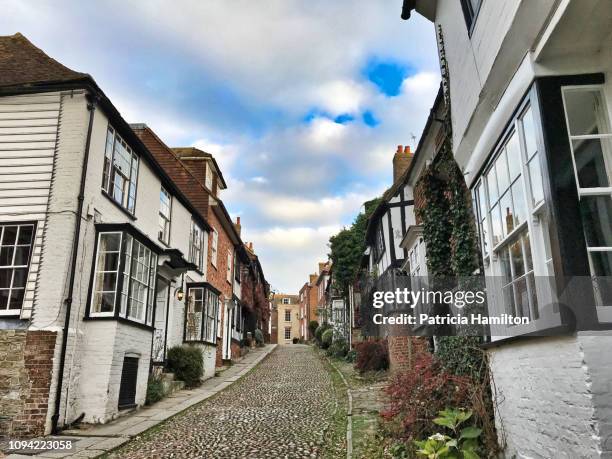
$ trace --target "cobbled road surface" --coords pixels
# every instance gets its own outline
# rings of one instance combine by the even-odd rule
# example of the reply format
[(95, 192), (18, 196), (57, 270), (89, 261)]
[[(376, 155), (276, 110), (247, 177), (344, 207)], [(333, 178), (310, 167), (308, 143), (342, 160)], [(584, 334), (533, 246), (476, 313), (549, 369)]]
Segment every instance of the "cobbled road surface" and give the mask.
[(179, 414), (161, 426), (133, 440), (112, 454), (112, 458), (251, 458), (313, 458), (321, 456), (325, 434), (336, 408), (336, 402), (330, 374), (311, 348), (304, 345), (280, 346), (248, 374), (215, 396)]

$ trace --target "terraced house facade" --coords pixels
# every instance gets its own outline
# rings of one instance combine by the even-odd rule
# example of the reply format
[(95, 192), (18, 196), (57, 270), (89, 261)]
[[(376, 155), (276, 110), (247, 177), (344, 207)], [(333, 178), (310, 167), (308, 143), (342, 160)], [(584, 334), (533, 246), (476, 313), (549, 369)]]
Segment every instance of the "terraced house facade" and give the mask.
[[(224, 183), (218, 167), (210, 182), (206, 171), (203, 180), (146, 126), (130, 126), (90, 75), (72, 71), (49, 57), (20, 34), (0, 38), (0, 209), (0, 392), (0, 432), (13, 438), (49, 433), (77, 420), (90, 423), (104, 423), (144, 403), (149, 374), (163, 367), (169, 347), (189, 342), (204, 349), (204, 377), (211, 377), (222, 360), (240, 357), (240, 343), (244, 335), (267, 322), (267, 285), (258, 258), (249, 255), (236, 227), (215, 192)], [(250, 304), (241, 303), (240, 284), (243, 276), (253, 276)], [(248, 320), (244, 310), (258, 318)], [(208, 162), (217, 166), (211, 155)]]
[[(407, 20), (415, 11), (435, 23), (443, 75), (445, 102), (449, 104), (452, 152), (471, 193), (490, 314), (507, 313), (530, 317), (528, 325), (492, 325), (487, 350), (497, 393), (496, 422), (507, 457), (612, 457), (611, 395), (612, 363), (607, 357), (612, 345), (612, 146), (612, 66), (612, 4), (604, 0), (493, 1), (489, 0), (433, 1), (405, 0), (402, 17)], [(402, 246), (408, 250), (419, 240), (417, 227), (411, 236), (405, 237)], [(435, 161), (436, 149), (424, 146), (423, 155)]]

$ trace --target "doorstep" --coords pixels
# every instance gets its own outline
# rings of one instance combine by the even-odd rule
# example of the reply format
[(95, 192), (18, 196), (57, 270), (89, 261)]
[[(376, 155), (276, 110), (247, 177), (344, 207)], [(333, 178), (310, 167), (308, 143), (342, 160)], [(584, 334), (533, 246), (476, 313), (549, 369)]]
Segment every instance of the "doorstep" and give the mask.
[[(175, 392), (155, 404), (134, 411), (106, 424), (90, 425), (83, 429), (72, 429), (63, 431), (61, 435), (52, 438), (72, 440), (73, 448), (69, 451), (22, 452), (8, 455), (7, 459), (25, 458), (34, 456), (38, 458), (86, 458), (97, 457), (114, 449), (128, 442), (132, 438), (159, 424), (190, 407), (207, 399), (231, 385), (247, 373), (276, 348), (277, 344), (267, 344), (261, 348), (254, 348), (237, 363), (222, 371), (220, 375), (204, 381), (201, 386), (193, 389), (186, 389)], [(38, 440), (51, 438), (43, 437)]]

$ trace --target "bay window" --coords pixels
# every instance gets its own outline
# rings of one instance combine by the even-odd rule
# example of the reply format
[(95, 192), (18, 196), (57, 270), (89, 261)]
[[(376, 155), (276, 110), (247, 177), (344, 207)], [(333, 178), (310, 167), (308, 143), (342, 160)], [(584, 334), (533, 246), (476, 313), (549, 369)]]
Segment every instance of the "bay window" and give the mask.
[[(542, 316), (540, 308), (553, 302), (553, 295), (548, 282), (535, 282), (538, 275), (542, 278), (553, 274), (548, 231), (548, 219), (544, 198), (544, 190), (541, 167), (542, 141), (539, 137), (540, 128), (532, 104), (535, 93), (534, 89), (519, 108), (518, 113), (511, 122), (482, 173), (471, 190), (481, 251), (485, 267), (490, 313), (495, 316), (504, 313), (520, 317), (527, 317), (535, 324)], [(509, 334), (521, 332), (502, 330)], [(538, 325), (533, 325), (532, 329), (537, 329)]]
[(155, 297), (155, 285), (157, 262), (157, 254), (152, 251), (150, 247), (126, 231), (100, 231), (97, 237), (97, 250), (94, 264), (89, 314), (89, 318), (120, 318), (151, 326)]
[(219, 292), (207, 283), (200, 284), (188, 284), (187, 289), (187, 299), (184, 336), (184, 341), (189, 342), (206, 342), (212, 344), (216, 344), (217, 330), (218, 324), (217, 319), (219, 311)]
[(596, 305), (601, 306), (612, 306), (612, 286), (610, 280), (612, 273), (612, 134), (602, 85), (585, 85), (583, 86), (567, 86), (562, 88), (565, 116), (579, 200), (579, 206), (587, 249), (589, 267), (593, 281)]
[(117, 133), (111, 126), (108, 126), (103, 171), (102, 190), (116, 203), (131, 214), (133, 214), (135, 209), (136, 189), (138, 170), (138, 157), (121, 137)]
[(35, 232), (35, 224), (0, 224), (0, 315), (8, 315), (19, 314), (24, 299)]

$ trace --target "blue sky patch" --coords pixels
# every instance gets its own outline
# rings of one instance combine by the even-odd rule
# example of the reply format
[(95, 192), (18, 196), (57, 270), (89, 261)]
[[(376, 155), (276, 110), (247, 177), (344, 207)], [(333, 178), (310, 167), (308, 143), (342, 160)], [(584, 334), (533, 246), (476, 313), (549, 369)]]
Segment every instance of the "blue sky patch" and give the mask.
[(401, 85), (404, 79), (408, 76), (415, 73), (414, 69), (408, 66), (402, 64), (396, 61), (388, 60), (383, 60), (373, 59), (368, 62), (363, 71), (365, 77), (371, 82), (376, 85), (381, 92), (387, 96), (391, 97), (396, 96), (400, 93)]
[(334, 120), (334, 122), (341, 124), (345, 124), (349, 122), (354, 121), (354, 116), (347, 113), (343, 114), (341, 114), (337, 116)]
[(365, 111), (362, 115), (363, 122), (368, 126), (373, 127), (377, 126), (380, 122), (374, 115), (371, 111), (367, 110), (369, 111)]

